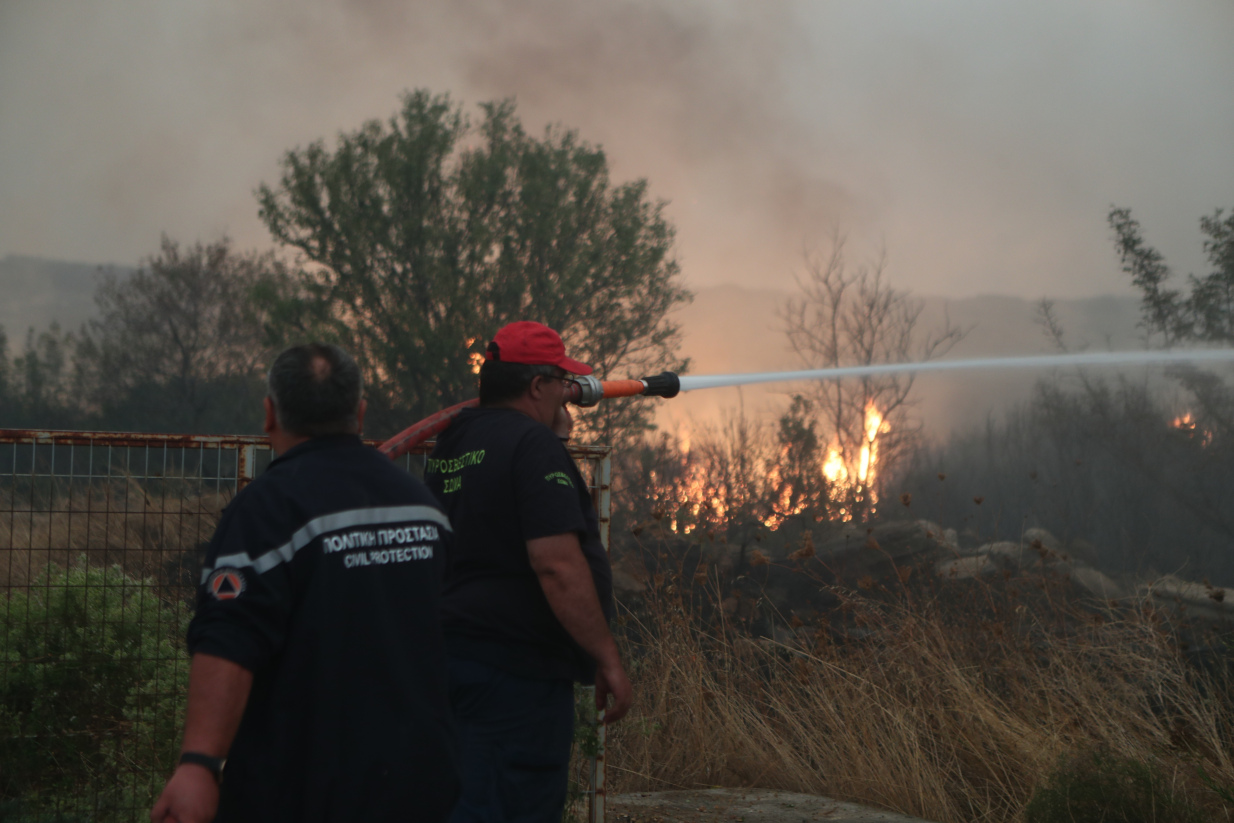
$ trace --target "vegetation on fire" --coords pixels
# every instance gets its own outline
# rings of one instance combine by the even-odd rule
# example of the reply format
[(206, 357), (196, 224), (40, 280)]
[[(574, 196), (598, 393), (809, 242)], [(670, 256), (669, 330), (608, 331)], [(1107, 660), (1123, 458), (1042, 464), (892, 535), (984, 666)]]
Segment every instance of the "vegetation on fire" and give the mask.
[[(1144, 820), (1228, 819), (1234, 810), (1234, 700), (1222, 627), (1188, 625), (1141, 594), (1100, 602), (1044, 561), (1053, 548), (1036, 543), (1042, 563), (962, 576), (917, 559), (911, 540), (965, 551), (995, 540), (1022, 546), (1027, 528), (1048, 528), (1072, 557), (1102, 568), (1133, 593), (1136, 583), (1175, 570), (1220, 585), (1234, 582), (1234, 390), (1210, 372), (1182, 370), (1173, 395), (1143, 383), (1063, 375), (1041, 385), (1033, 402), (980, 430), (929, 445), (912, 417), (911, 379), (848, 381), (803, 388), (771, 423), (736, 412), (710, 432), (645, 434), (647, 407), (613, 404), (592, 413), (592, 431), (617, 439), (612, 550), (621, 597), (620, 632), (640, 694), (634, 713), (611, 731), (609, 762), (614, 790), (753, 785), (830, 794), (944, 821), (1068, 820), (1088, 801), (1104, 812), (1130, 797), (1161, 812)], [(255, 431), (263, 366), (280, 344), (312, 335), (341, 341), (358, 354), (369, 382), (376, 435), (470, 394), (485, 335), (507, 320), (533, 315), (563, 330), (569, 345), (607, 372), (683, 367), (670, 309), (688, 298), (671, 252), (672, 228), (643, 181), (611, 185), (604, 153), (566, 129), (527, 135), (508, 101), (484, 105), (474, 128), (450, 98), (412, 92), (394, 117), (286, 154), (279, 183), (259, 189), (263, 219), (295, 261), (233, 250), (226, 240), (186, 247), (168, 239), (133, 277), (106, 279), (98, 293), (99, 316), (83, 330), (31, 332), (14, 358), (0, 329), (0, 425), (231, 432)], [(107, 810), (143, 804), (157, 779), (122, 788), (111, 770), (116, 728), (138, 745), (120, 752), (135, 772), (154, 775), (168, 759), (175, 724), (148, 713), (182, 681), (183, 601), (149, 596), (159, 564), (126, 574), (96, 556), (74, 563), (79, 549), (126, 548), (139, 532), (88, 512), (82, 529), (8, 515), (0, 530), (26, 562), (3, 572), (5, 676), (0, 682), (0, 724), (5, 725), (0, 817), (40, 812), (93, 785)], [(885, 279), (883, 261), (851, 266), (837, 232), (827, 255), (811, 260), (782, 316), (787, 339), (807, 367), (942, 357), (964, 330), (919, 328), (920, 305)], [(1200, 221), (1212, 273), (1189, 281), (1189, 293), (1169, 288), (1170, 271), (1126, 209), (1109, 212), (1117, 252), (1144, 301), (1144, 330), (1167, 344), (1234, 342), (1234, 219), (1218, 211)], [(179, 575), (197, 542), (166, 537), (212, 516), (214, 504), (157, 521), (141, 516), (141, 551)], [(109, 672), (97, 684), (81, 680), (85, 657)], [(1042, 324), (1064, 345), (1045, 305)]]
[[(613, 792), (718, 786), (758, 786), (826, 795), (888, 808), (942, 822), (1020, 820), (1026, 808), (1038, 809), (1034, 821), (1071, 820), (1068, 797), (1118, 808), (1129, 787), (1159, 805), (1159, 815), (1108, 819), (1190, 820), (1198, 817), (1164, 811), (1204, 809), (1205, 819), (1227, 819), (1234, 811), (1226, 788), (1234, 784), (1229, 742), (1234, 731), (1234, 697), (1224, 657), (1200, 670), (1181, 653), (1174, 618), (1143, 598), (1104, 604), (1047, 569), (959, 581), (935, 574), (932, 565), (887, 564), (878, 576), (848, 574), (814, 551), (813, 530), (803, 524), (780, 546), (750, 550), (744, 562), (724, 563), (712, 537), (678, 534), (662, 517), (628, 538), (623, 549), (640, 555), (643, 589), (622, 598), (621, 633), (640, 690), (633, 714), (610, 732), (608, 758)], [(1064, 780), (1071, 766), (1093, 752), (1106, 754), (1086, 764), (1088, 782)], [(793, 546), (781, 562), (766, 559)], [(771, 535), (791, 532), (787, 523)]]
[[(797, 397), (776, 428), (735, 414), (718, 430), (693, 434), (688, 444), (665, 437), (622, 455), (619, 517), (613, 522), (617, 579), (627, 587), (621, 630), (640, 685), (639, 705), (610, 738), (615, 790), (755, 785), (837, 796), (943, 821), (1170, 820), (1229, 819), (1234, 815), (1234, 693), (1229, 675), (1231, 626), (1164, 607), (1137, 584), (1176, 569), (1186, 547), (1186, 576), (1230, 584), (1234, 481), (1227, 391), (1219, 380), (1184, 373), (1182, 396), (1163, 395), (1148, 384), (1065, 376), (1041, 385), (1033, 402), (979, 431), (877, 465), (871, 506), (856, 509), (836, 480), (856, 474), (825, 473), (827, 431)], [(1017, 566), (942, 564), (902, 543), (916, 532), (967, 558), (978, 545), (1012, 546), (1041, 561)], [(1093, 563), (1118, 578), (1125, 596), (1101, 600), (1058, 570)], [(1057, 546), (1022, 539), (1044, 526), (1063, 538)], [(1208, 598), (1220, 605), (1226, 590), (1208, 586)], [(1180, 412), (1179, 404), (1205, 407), (1205, 414)]]

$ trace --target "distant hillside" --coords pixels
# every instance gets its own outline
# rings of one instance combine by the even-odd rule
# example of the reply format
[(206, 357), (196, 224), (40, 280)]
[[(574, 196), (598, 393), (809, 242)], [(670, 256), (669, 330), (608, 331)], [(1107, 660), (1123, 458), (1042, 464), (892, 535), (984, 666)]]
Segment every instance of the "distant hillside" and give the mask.
[[(697, 289), (695, 301), (674, 314), (684, 331), (683, 353), (691, 358), (693, 374), (709, 374), (802, 368), (788, 347), (777, 312), (790, 294), (786, 291), (725, 286)], [(0, 322), (8, 336), (11, 353), (21, 349), (28, 328), (44, 329), (55, 319), (66, 329), (76, 329), (94, 313), (93, 296), (104, 267), (11, 255), (0, 260)], [(1051, 346), (1035, 322), (1036, 302), (1019, 298), (989, 295), (963, 299), (926, 298), (921, 327), (939, 326), (945, 314), (958, 326), (973, 329), (950, 357), (978, 357), (1052, 352)], [(929, 430), (937, 434), (979, 423), (987, 416), (1028, 397), (1039, 373), (972, 372), (921, 377), (918, 384), (922, 415)], [(1141, 347), (1136, 325), (1139, 315), (1137, 298), (1105, 296), (1085, 299), (1056, 301), (1056, 310), (1074, 349), (1129, 349)], [(660, 423), (668, 428), (717, 422), (725, 411), (742, 405), (754, 415), (781, 409), (791, 385), (701, 391), (660, 403)], [(132, 269), (114, 268), (124, 274)]]
[[(726, 285), (698, 290), (694, 302), (675, 313), (684, 333), (683, 353), (691, 358), (691, 373), (700, 374), (788, 370), (804, 368), (789, 349), (777, 313), (789, 296), (789, 291), (750, 289)], [(1020, 298), (989, 295), (962, 299), (926, 297), (920, 328), (940, 327), (946, 315), (953, 324), (972, 330), (948, 357), (957, 358), (1053, 353), (1054, 349), (1035, 321), (1037, 302)], [(1007, 373), (987, 372), (924, 376), (917, 381), (922, 415), (929, 430), (938, 434), (972, 425), (1030, 396), (1032, 385), (1044, 373), (1020, 371)], [(1106, 296), (1055, 302), (1056, 313), (1067, 332), (1068, 346), (1074, 349), (1133, 349), (1142, 347), (1137, 326), (1140, 305), (1135, 297)], [(785, 385), (709, 390), (682, 396), (661, 405), (660, 423), (670, 428), (680, 424), (690, 426), (719, 420), (725, 410), (743, 406), (751, 413), (780, 410), (793, 386)]]
[[(103, 267), (90, 264), (64, 262), (24, 256), (10, 255), (0, 260), (0, 322), (9, 340), (10, 350), (22, 348), (29, 327), (41, 332), (53, 321), (58, 321), (63, 329), (76, 329), (93, 314), (95, 290)], [(132, 269), (113, 267), (114, 272), (127, 273)]]

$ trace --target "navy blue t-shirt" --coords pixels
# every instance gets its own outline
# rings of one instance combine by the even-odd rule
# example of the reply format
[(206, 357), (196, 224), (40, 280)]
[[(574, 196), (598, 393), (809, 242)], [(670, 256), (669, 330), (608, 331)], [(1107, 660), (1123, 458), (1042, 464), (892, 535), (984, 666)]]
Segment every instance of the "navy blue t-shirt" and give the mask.
[(594, 682), (595, 663), (556, 620), (527, 554), (527, 540), (572, 532), (577, 533), (607, 619), (612, 615), (611, 569), (599, 535), (598, 520), (587, 486), (563, 444), (548, 427), (517, 410), (485, 407), (464, 410), (438, 440), (426, 466), (425, 482), (441, 502), (456, 531), (443, 578), (442, 619), (449, 653), (486, 663), (524, 677)]
[(355, 436), (321, 437), (291, 448), (234, 498), (223, 513), (208, 552), (194, 618), (188, 632), (189, 651), (226, 658), (253, 672), (252, 691), (229, 754), (220, 796), (219, 820), (241, 821), (445, 820), (457, 799), (456, 748), (446, 686), (445, 655), (438, 614), (439, 575), (450, 538), (450, 523), (423, 484)]

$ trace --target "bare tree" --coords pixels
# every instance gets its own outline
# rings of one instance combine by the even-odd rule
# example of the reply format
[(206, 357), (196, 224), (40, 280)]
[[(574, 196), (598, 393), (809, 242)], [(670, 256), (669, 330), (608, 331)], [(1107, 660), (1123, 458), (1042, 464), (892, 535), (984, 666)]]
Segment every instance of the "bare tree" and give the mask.
[[(850, 265), (845, 256), (846, 237), (836, 230), (827, 257), (807, 256), (805, 274), (796, 278), (799, 294), (789, 299), (780, 314), (790, 344), (803, 365), (810, 369), (883, 363), (929, 361), (945, 354), (968, 333), (945, 319), (940, 329), (923, 330), (918, 327), (924, 304), (892, 286), (886, 278), (886, 256), (883, 252), (870, 264)], [(913, 374), (817, 382), (806, 390), (821, 423), (823, 437), (831, 437), (829, 452), (835, 452), (850, 476), (835, 484), (833, 492), (845, 498), (837, 501), (846, 519), (866, 520), (877, 493), (877, 475), (868, 468), (874, 460), (884, 470), (900, 461), (920, 439), (920, 423), (911, 416)]]

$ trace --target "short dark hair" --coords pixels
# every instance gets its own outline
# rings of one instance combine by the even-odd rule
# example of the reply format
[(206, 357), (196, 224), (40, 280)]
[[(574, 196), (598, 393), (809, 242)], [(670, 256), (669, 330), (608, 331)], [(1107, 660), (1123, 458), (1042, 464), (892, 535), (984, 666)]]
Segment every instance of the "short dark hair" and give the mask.
[(288, 348), (277, 356), (268, 374), (268, 393), (274, 405), (280, 427), (292, 434), (309, 437), (359, 432), (358, 412), (363, 390), (363, 379), (357, 363), (348, 353), (336, 345), (314, 342)]
[(481, 406), (490, 406), (502, 404), (518, 398), (526, 392), (535, 377), (539, 376), (550, 377), (562, 372), (559, 367), (551, 365), (537, 365), (505, 362), (494, 360), (487, 360), (481, 365), (480, 376), (479, 402)]

